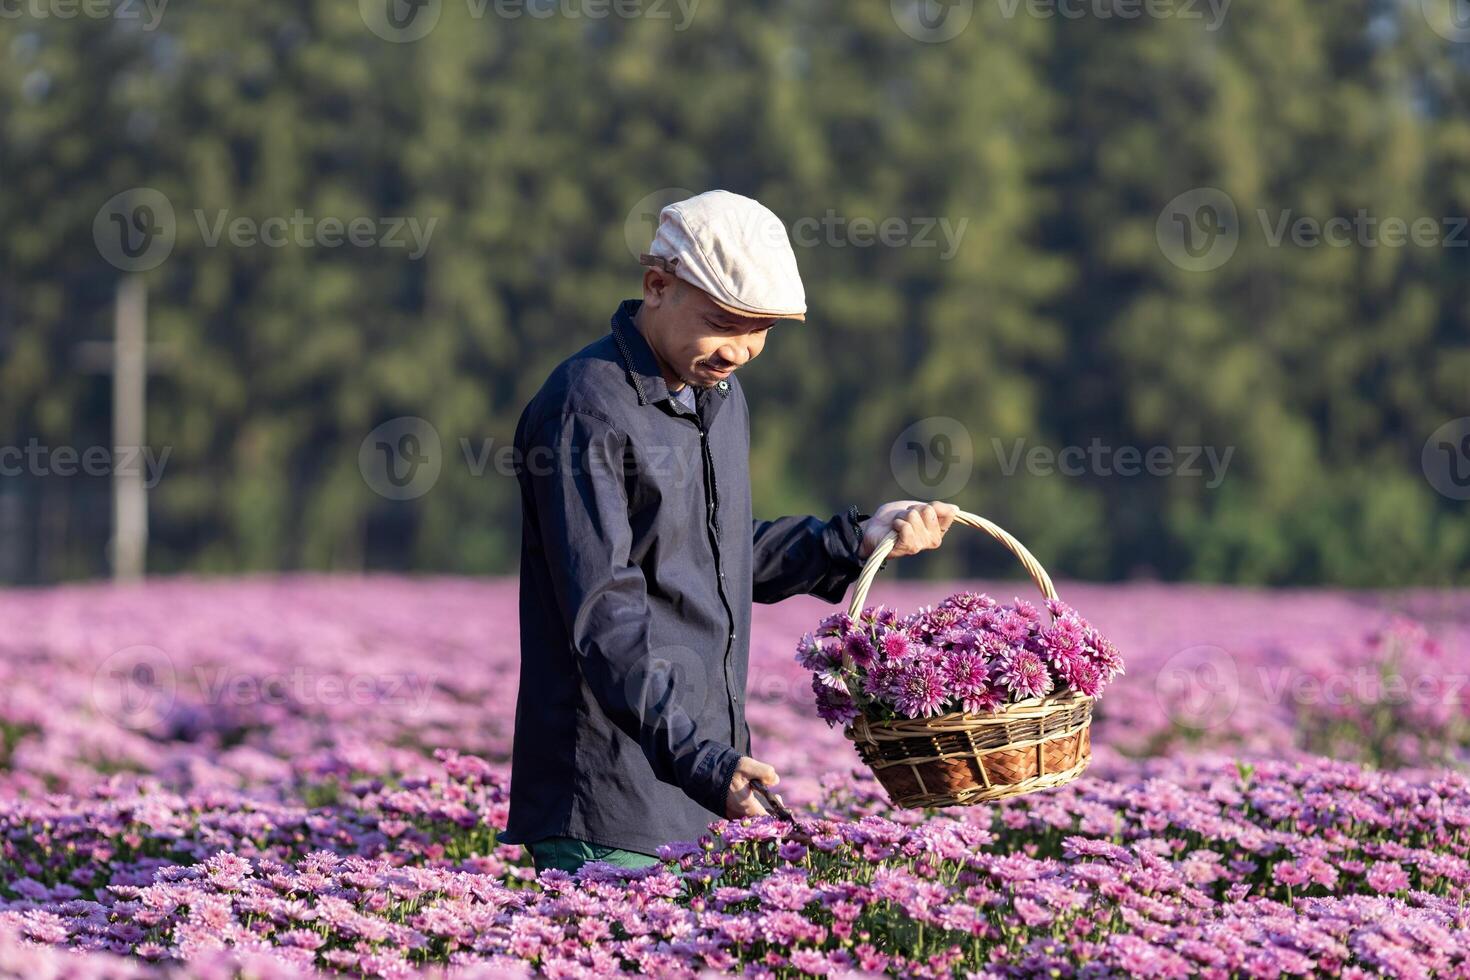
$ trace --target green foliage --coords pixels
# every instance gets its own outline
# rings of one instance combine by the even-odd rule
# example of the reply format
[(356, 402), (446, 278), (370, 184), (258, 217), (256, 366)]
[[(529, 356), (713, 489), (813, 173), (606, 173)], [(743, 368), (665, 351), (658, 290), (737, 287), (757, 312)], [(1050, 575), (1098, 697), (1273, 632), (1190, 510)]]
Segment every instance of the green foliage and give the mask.
[[(811, 309), (808, 323), (783, 325), (743, 378), (752, 402), (752, 471), (758, 514), (819, 513), (917, 495), (889, 470), (889, 446), (908, 424), (931, 415), (958, 418), (974, 440), (973, 477), (948, 499), (1008, 526), (1060, 575), (1368, 585), (1465, 582), (1470, 540), (1462, 506), (1437, 494), (1418, 469), (1422, 444), (1440, 424), (1470, 411), (1470, 298), (1464, 248), (1272, 245), (1267, 230), (1282, 215), (1452, 218), (1470, 213), (1470, 126), (1466, 48), (1435, 35), (1415, 5), (1343, 0), (1328, 18), (1306, 0), (1235, 0), (1218, 30), (1195, 18), (1034, 17), (1026, 4), (976, 4), (971, 25), (947, 43), (918, 43), (898, 28), (888, 4), (700, 1), (686, 26), (676, 3), (667, 18), (497, 17), (493, 5), (444, 3), (438, 27), (417, 43), (388, 43), (367, 30), (356, 3), (196, 1), (169, 7), (154, 31), (119, 19), (18, 16), (0, 28), (0, 443), (107, 444), (111, 402), (105, 376), (76, 370), (78, 343), (110, 337), (110, 303), (119, 274), (92, 243), (92, 222), (103, 202), (128, 187), (157, 188), (175, 207), (178, 239), (167, 261), (148, 273), (151, 339), (161, 347), (149, 384), (148, 441), (172, 452), (151, 503), (153, 570), (386, 568), (513, 573), (520, 511), (514, 480), (495, 463), (525, 402), (554, 363), (604, 333), (614, 305), (639, 289), (624, 227), (636, 203), (660, 189), (723, 187), (760, 198), (792, 227), (805, 219), (947, 221), (956, 247), (858, 245), (849, 230), (797, 248)], [(1233, 452), (1224, 479), (1005, 471), (998, 448), (1021, 438), (1029, 446), (1208, 446)], [(217, 214), (261, 220), (302, 212), (311, 218), (406, 217), (437, 222), (421, 259), (402, 248), (210, 245)], [(431, 493), (401, 503), (378, 496), (358, 472), (358, 446), (375, 425), (403, 414), (429, 419), (441, 437), (443, 470)], [(1185, 271), (1164, 258), (1153, 229), (1166, 202), (1198, 186), (1223, 189), (1240, 211), (1240, 247), (1212, 272)], [(44, 576), (101, 571), (100, 541), (61, 519)], [(901, 569), (907, 575), (1011, 570), (1006, 558), (981, 541)], [(490, 464), (477, 473), (467, 457), (490, 442)], [(54, 476), (36, 492), (63, 499)]]

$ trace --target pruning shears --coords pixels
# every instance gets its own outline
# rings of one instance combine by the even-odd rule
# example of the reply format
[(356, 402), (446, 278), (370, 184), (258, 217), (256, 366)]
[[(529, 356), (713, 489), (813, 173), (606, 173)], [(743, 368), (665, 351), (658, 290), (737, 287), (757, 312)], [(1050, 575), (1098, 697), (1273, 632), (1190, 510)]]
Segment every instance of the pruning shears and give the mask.
[(780, 795), (760, 780), (751, 780), (751, 786), (760, 793), (768, 808), (774, 815), (796, 826), (796, 818), (785, 804)]

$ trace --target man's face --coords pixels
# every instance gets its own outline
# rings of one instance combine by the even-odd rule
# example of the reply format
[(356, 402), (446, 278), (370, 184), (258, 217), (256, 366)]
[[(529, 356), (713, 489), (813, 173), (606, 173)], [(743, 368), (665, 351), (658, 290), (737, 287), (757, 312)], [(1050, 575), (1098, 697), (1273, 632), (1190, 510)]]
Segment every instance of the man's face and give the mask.
[(650, 345), (675, 375), (694, 387), (709, 387), (725, 379), (760, 353), (776, 318), (747, 317), (730, 313), (716, 304), (701, 290), (669, 274), (650, 269), (645, 275), (643, 309), (647, 311)]

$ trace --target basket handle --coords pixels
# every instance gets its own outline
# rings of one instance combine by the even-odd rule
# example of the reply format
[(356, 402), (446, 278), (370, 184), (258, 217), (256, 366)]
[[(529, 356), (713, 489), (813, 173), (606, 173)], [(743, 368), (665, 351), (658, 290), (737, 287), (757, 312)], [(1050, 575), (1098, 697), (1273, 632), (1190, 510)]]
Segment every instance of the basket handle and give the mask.
[[(1015, 538), (999, 526), (979, 516), (960, 510), (954, 518), (955, 523), (964, 524), (985, 532), (1002, 544), (1017, 557), (1045, 599), (1057, 599), (1058, 595), (1048, 574), (1034, 556)], [(864, 602), (879, 567), (895, 545), (899, 533), (895, 530), (890, 530), (875, 548), (859, 575), (855, 592), (848, 611), (849, 617), (856, 619), (862, 611)]]

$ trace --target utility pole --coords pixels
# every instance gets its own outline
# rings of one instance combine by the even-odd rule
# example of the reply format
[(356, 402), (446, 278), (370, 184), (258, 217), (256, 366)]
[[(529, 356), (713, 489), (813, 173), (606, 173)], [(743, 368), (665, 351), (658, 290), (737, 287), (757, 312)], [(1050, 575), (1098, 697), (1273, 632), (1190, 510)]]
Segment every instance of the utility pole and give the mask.
[[(111, 547), (114, 580), (140, 579), (145, 572), (148, 529), (148, 517), (142, 448), (145, 444), (147, 351), (146, 346), (146, 290), (141, 276), (129, 275), (119, 281), (116, 298), (113, 385), (113, 483), (114, 487), (113, 532)], [(125, 467), (117, 465), (120, 459), (132, 459), (133, 465)]]
[(114, 314), (114, 339), (110, 342), (88, 342), (78, 345), (77, 356), (85, 369), (112, 374), (112, 471), (113, 497), (110, 560), (114, 580), (123, 581), (138, 579), (145, 575), (148, 532), (147, 487), (143, 449), (146, 443), (146, 384), (150, 354), (158, 353), (148, 347), (146, 335), (147, 301), (143, 276), (135, 274), (122, 276), (117, 285)]

